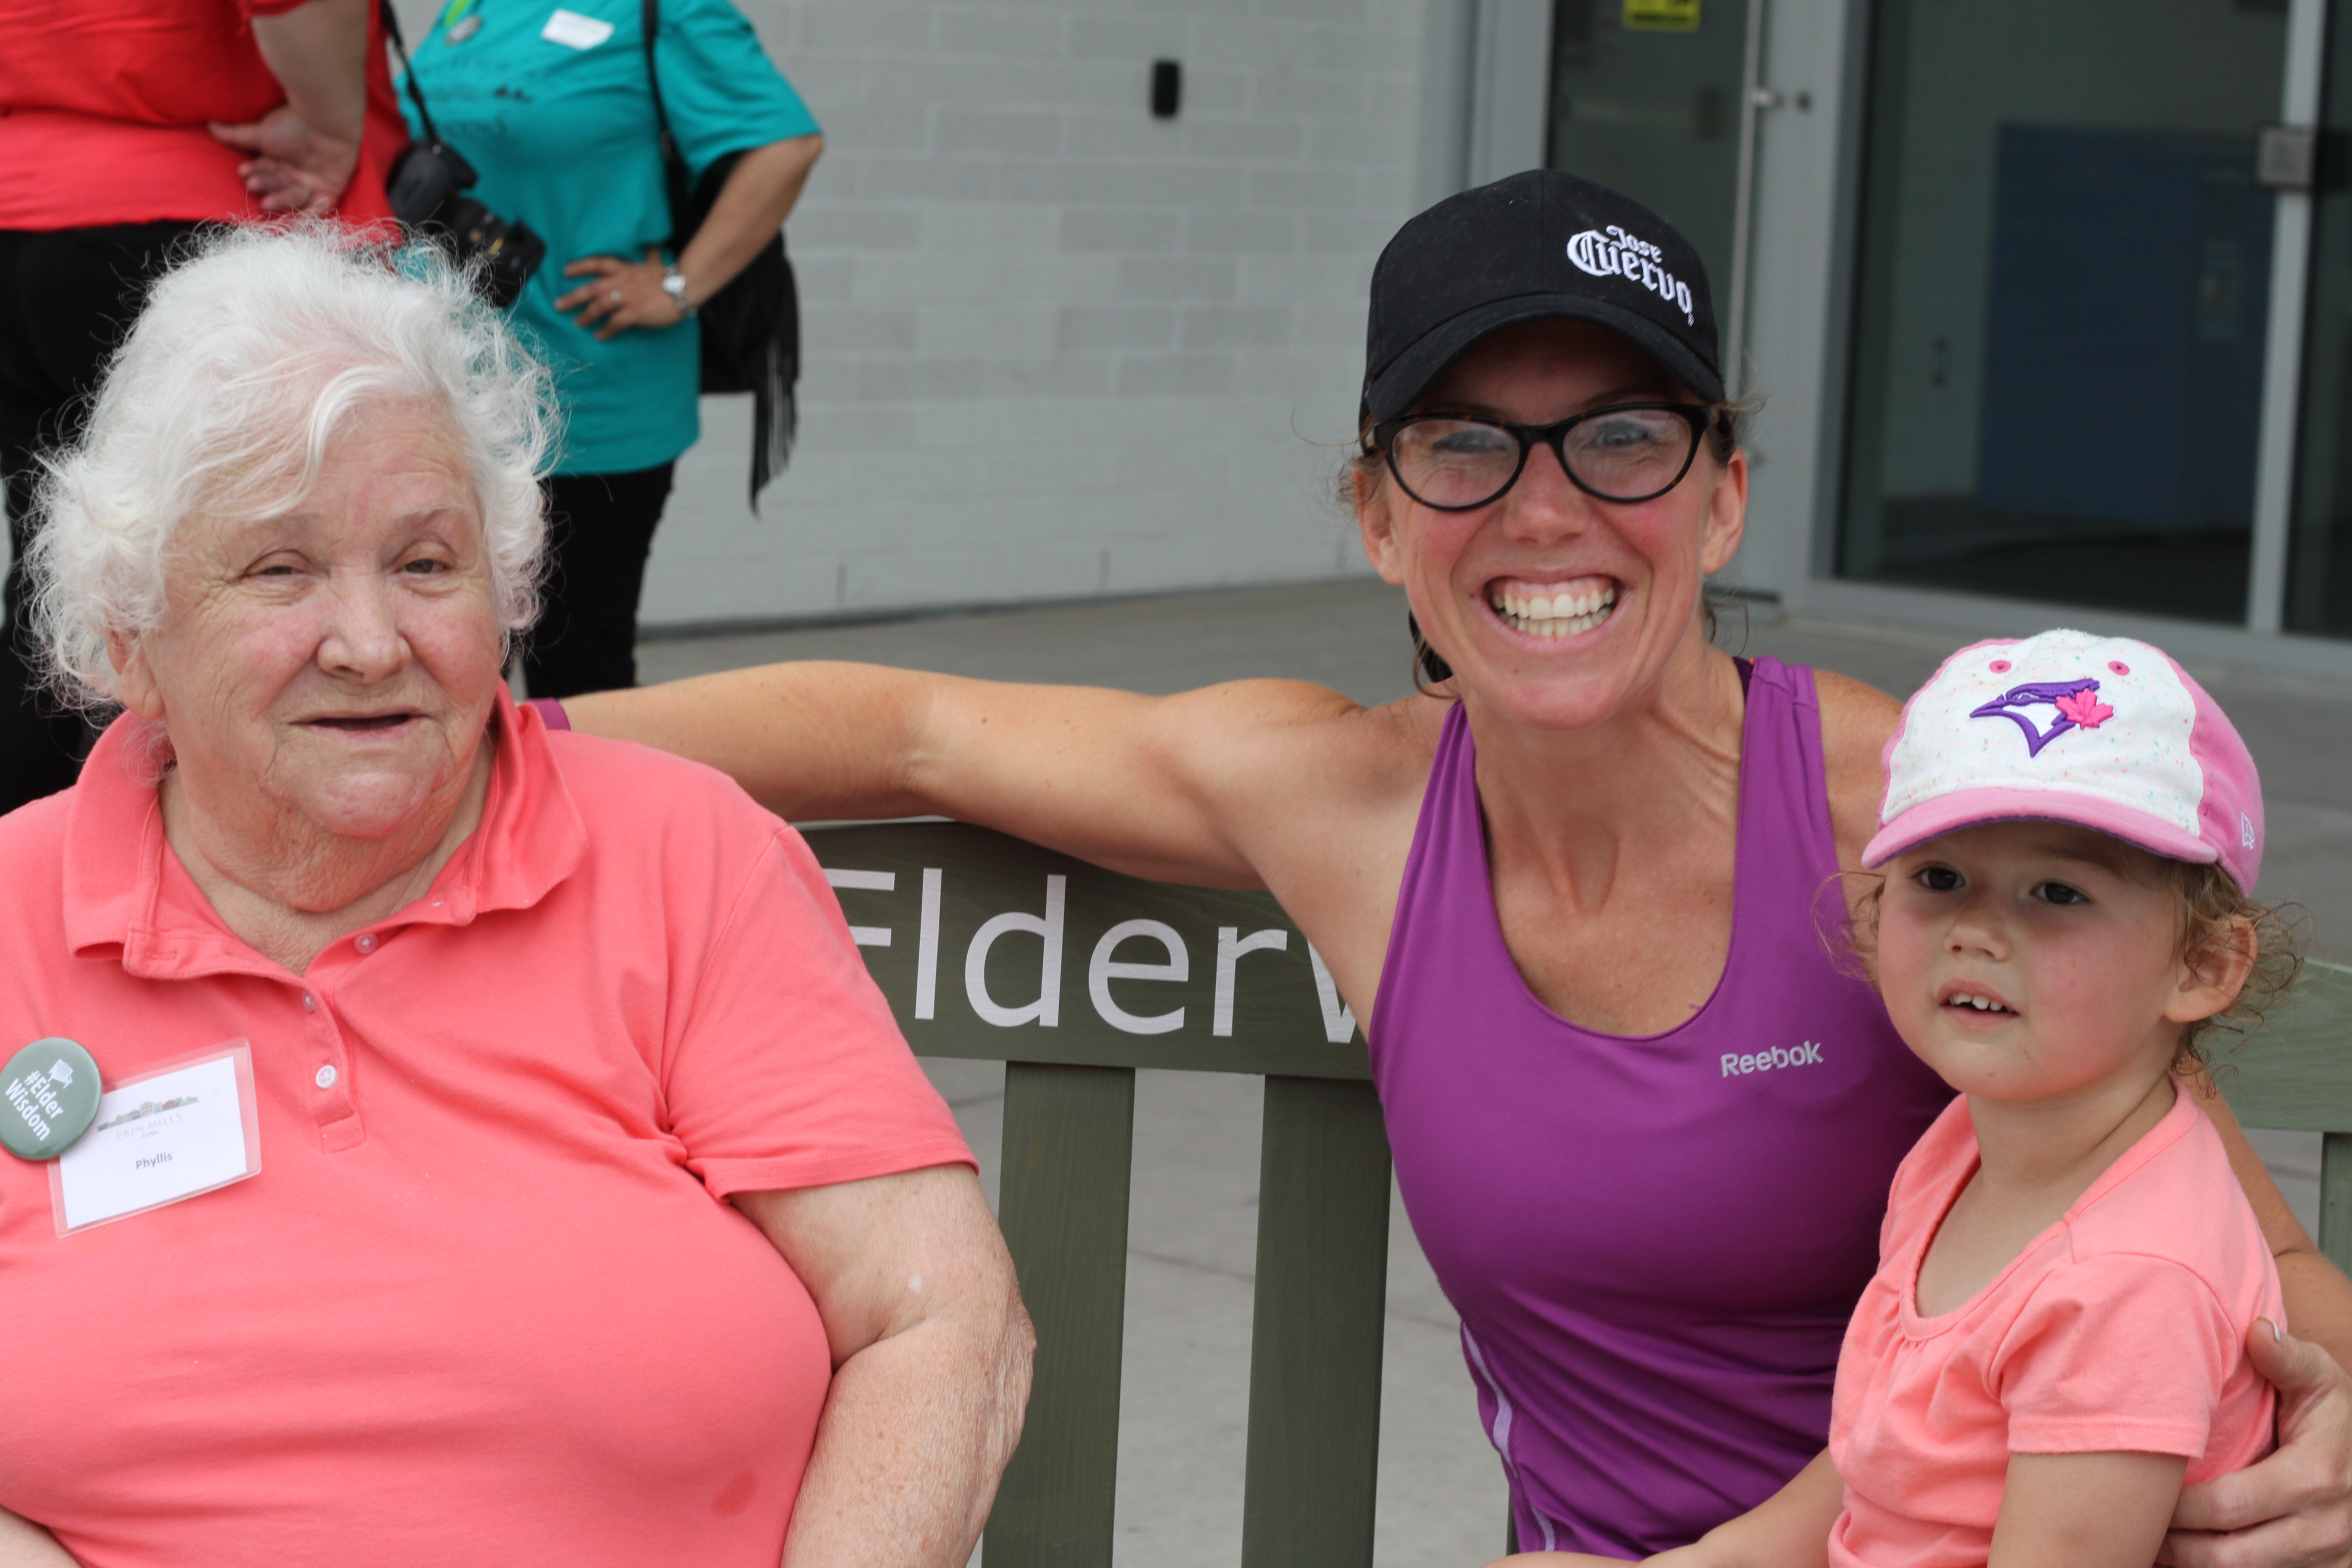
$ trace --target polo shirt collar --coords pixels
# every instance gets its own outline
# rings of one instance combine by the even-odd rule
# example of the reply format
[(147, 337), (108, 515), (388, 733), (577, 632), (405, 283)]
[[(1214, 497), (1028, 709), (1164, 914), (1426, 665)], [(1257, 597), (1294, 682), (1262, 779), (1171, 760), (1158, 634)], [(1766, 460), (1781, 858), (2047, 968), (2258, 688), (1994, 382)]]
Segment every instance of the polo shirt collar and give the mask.
[[(174, 979), (220, 972), (280, 975), (284, 971), (226, 930), (170, 847), (164, 833), (157, 785), (163, 755), (153, 726), (125, 713), (102, 733), (81, 770), (68, 806), (64, 873), (65, 919), (69, 949), (79, 957), (118, 952), (127, 971), (142, 978)], [(495, 747), (481, 822), (419, 898), (368, 929), (388, 931), (412, 924), (466, 925), (484, 913), (532, 907), (577, 870), (586, 848), (585, 825), (555, 763), (543, 721), (535, 711), (519, 709), (501, 687), (491, 725)]]

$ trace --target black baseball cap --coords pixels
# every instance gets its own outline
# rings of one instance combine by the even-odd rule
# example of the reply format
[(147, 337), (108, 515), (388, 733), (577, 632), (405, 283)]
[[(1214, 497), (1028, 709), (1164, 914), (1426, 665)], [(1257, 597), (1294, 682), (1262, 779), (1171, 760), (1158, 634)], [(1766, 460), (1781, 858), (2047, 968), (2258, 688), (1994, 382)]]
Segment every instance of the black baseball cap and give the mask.
[(1450, 197), (1408, 221), (1381, 253), (1371, 279), (1363, 405), (1375, 421), (1401, 416), (1456, 357), (1481, 339), (1507, 325), (1539, 319), (1581, 319), (1615, 331), (1646, 352), (1702, 400), (1724, 398), (1716, 322), (1703, 263), (1689, 241), (1647, 208), (1594, 183), (1563, 172), (1533, 169)]

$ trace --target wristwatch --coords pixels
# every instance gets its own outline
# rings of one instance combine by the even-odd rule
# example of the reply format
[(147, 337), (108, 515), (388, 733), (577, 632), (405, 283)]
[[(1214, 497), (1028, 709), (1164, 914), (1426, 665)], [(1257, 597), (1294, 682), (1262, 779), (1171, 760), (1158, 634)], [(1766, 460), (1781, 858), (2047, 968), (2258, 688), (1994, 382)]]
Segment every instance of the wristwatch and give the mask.
[(688, 300), (686, 279), (674, 265), (666, 265), (661, 286), (681, 318), (690, 318), (696, 315), (698, 307)]

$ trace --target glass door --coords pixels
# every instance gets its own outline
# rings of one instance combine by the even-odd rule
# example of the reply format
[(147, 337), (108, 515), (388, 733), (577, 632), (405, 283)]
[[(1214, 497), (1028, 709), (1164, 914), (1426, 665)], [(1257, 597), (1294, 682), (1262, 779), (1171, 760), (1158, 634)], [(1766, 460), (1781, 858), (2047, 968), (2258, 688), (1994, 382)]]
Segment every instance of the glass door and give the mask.
[(1741, 315), (1736, 291), (1744, 259), (1737, 258), (1743, 136), (1746, 130), (1751, 0), (1555, 0), (1547, 162), (1550, 167), (1579, 174), (1632, 196), (1669, 220), (1696, 246), (1706, 266), (1717, 318), (1729, 328)]
[(2276, 198), (2255, 181), (2256, 131), (2279, 113), (2287, 41), (2285, 0), (1879, 0), (1874, 9), (1855, 343), (1838, 569), (1848, 578), (2240, 622), (2245, 614)]

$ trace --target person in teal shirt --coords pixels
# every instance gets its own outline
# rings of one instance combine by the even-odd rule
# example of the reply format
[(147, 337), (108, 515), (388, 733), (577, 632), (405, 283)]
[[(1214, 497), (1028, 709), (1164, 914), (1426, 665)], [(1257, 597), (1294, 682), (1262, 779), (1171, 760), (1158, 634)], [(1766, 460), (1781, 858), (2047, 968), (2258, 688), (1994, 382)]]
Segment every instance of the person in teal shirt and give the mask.
[(530, 695), (553, 698), (635, 684), (635, 616), (644, 571), (678, 457), (698, 439), (699, 334), (688, 318), (746, 266), (782, 224), (823, 147), (818, 124), (730, 0), (660, 0), (655, 47), (664, 108), (679, 153), (696, 177), (724, 154), (742, 153), (705, 221), (680, 255), (663, 249), (672, 228), (639, 0), (450, 0), (410, 63), (438, 132), (481, 175), (471, 194), (498, 214), (527, 224), (547, 241), (548, 258), (512, 308), (513, 322), (554, 374), (565, 429), (547, 490), (551, 540), (545, 610), (522, 658)]

